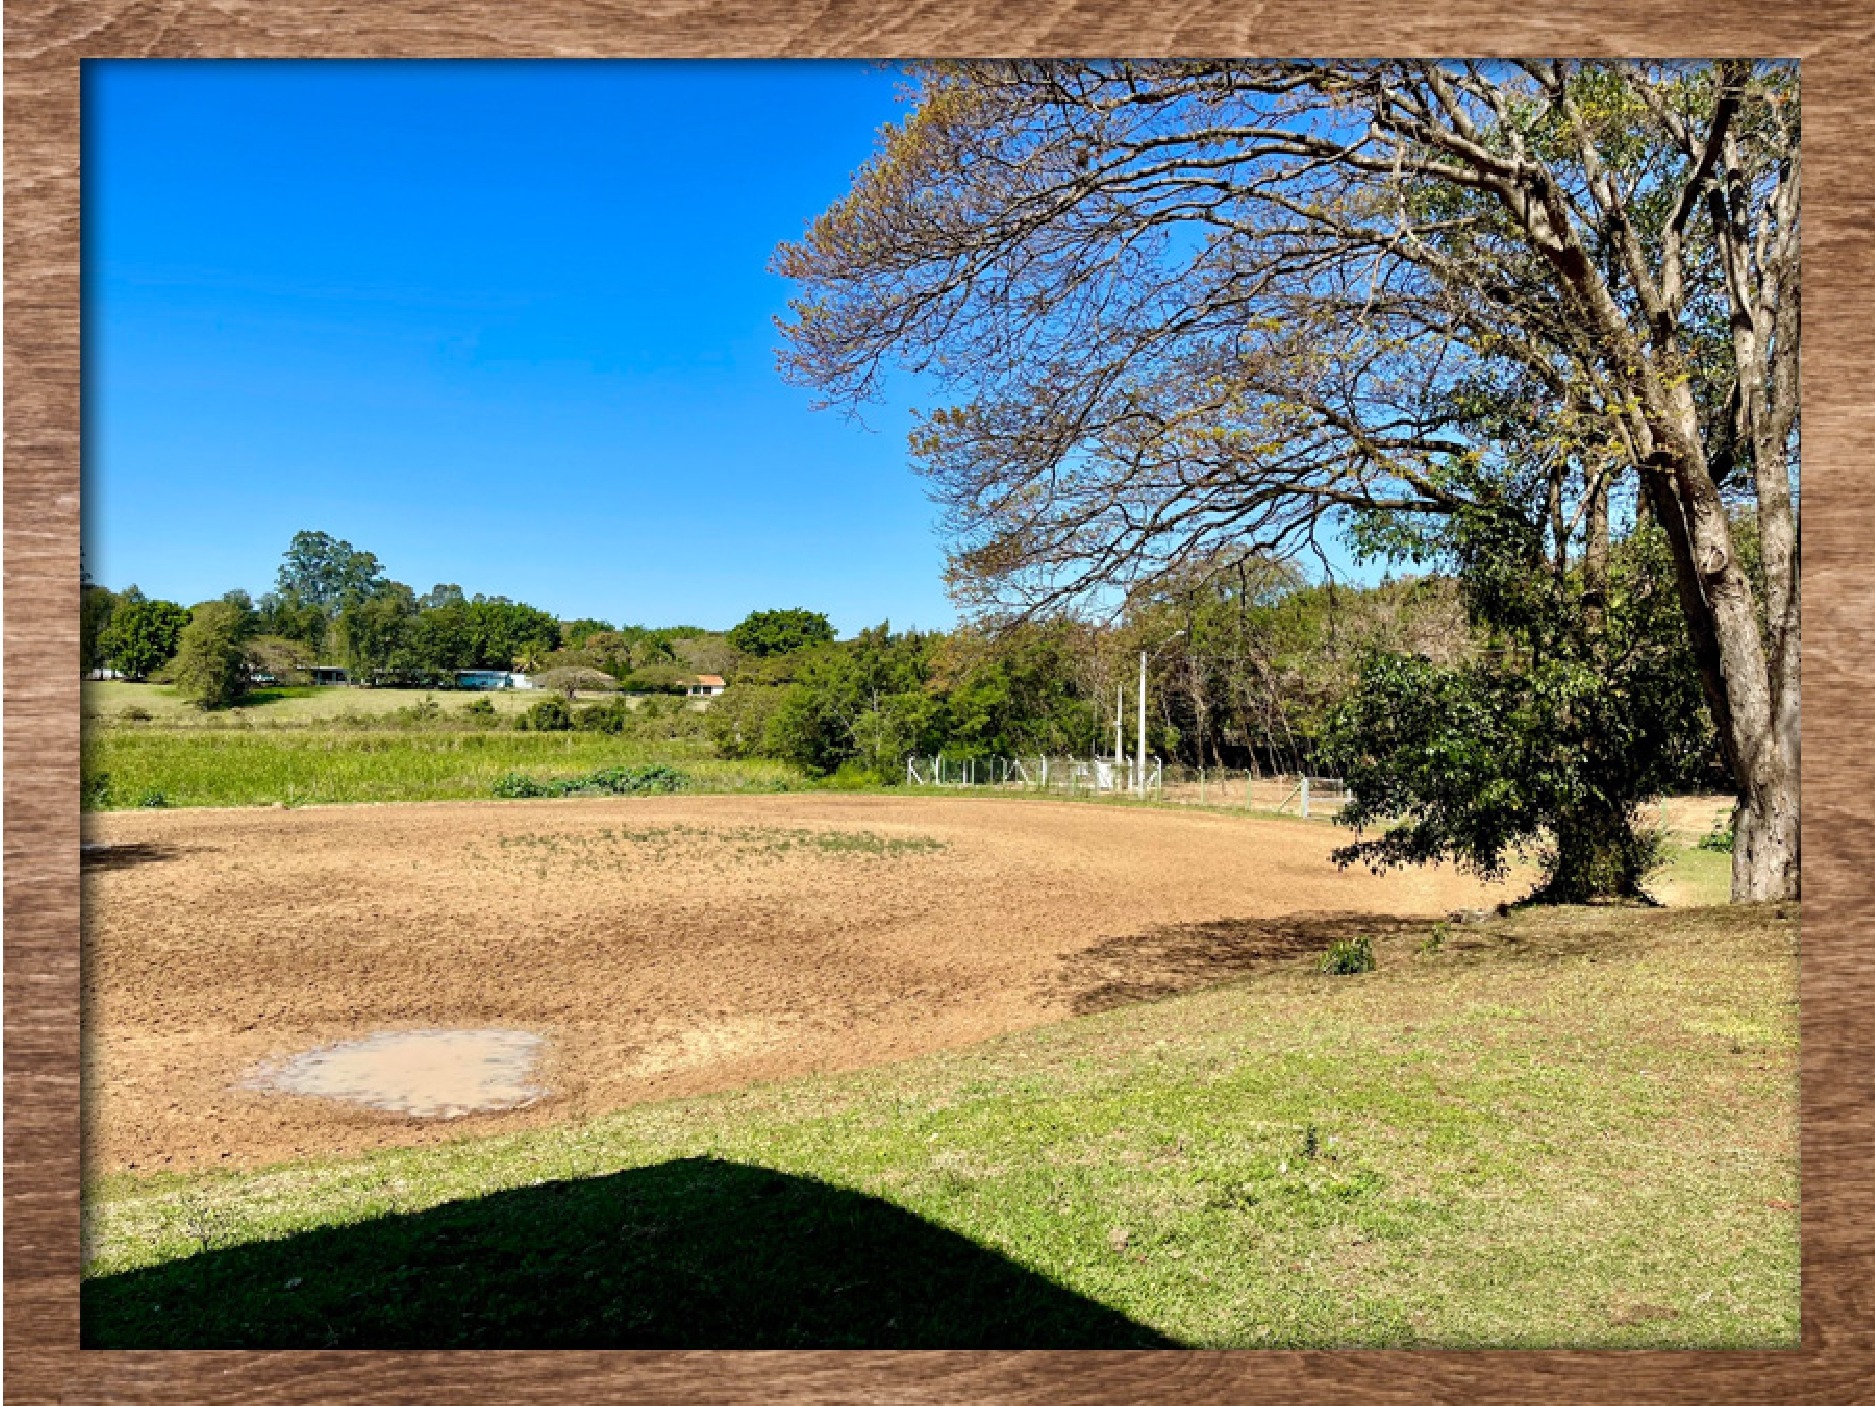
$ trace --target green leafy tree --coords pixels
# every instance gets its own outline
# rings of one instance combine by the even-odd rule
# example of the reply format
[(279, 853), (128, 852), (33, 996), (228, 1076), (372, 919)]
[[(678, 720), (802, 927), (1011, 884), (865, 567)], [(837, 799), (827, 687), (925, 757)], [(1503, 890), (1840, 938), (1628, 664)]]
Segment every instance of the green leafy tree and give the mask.
[(271, 592), (262, 596), (257, 607), (256, 631), (262, 635), (293, 640), (307, 650), (317, 660), (327, 659), (333, 620), (321, 606)]
[(778, 686), (739, 685), (713, 701), (703, 717), (706, 733), (719, 754), (730, 759), (767, 756), (768, 723), (778, 709), (785, 690)]
[(759, 658), (787, 654), (833, 642), (835, 633), (825, 614), (800, 609), (784, 609), (753, 612), (728, 633), (728, 642), (737, 652)]
[(1381, 867), (1451, 860), (1486, 877), (1501, 878), (1516, 855), (1534, 854), (1545, 868), (1533, 901), (1574, 903), (1645, 896), (1645, 881), (1660, 859), (1659, 841), (1641, 823), (1642, 805), (1708, 764), (1716, 749), (1697, 675), (1679, 620), (1665, 544), (1657, 528), (1643, 529), (1611, 547), (1604, 576), (1585, 600), (1585, 574), (1549, 571), (1529, 523), (1498, 516), (1460, 518), (1461, 583), (1481, 622), (1496, 631), (1498, 647), (1454, 667), (1398, 654), (1376, 653), (1369, 659), (1357, 690), (1333, 718), (1329, 750), (1354, 796), (1339, 818), (1344, 824), (1383, 832), (1337, 851), (1337, 860)]
[(106, 587), (87, 581), (81, 585), (80, 640), (81, 670), (87, 675), (106, 667), (107, 657), (104, 640), (119, 602), (118, 596)]
[(203, 709), (220, 709), (238, 702), (250, 686), (250, 667), (246, 648), (252, 615), (237, 602), (223, 599), (203, 603), (194, 607), (179, 637), (178, 651), (169, 672), (181, 697)]
[(100, 646), (110, 665), (129, 679), (142, 680), (158, 670), (176, 654), (183, 628), (188, 623), (189, 613), (174, 602), (144, 598), (131, 587), (100, 638)]
[(389, 581), (369, 596), (352, 598), (340, 612), (336, 624), (344, 646), (347, 669), (354, 682), (380, 684), (408, 679), (420, 671), (409, 650), (411, 627), (418, 615), (414, 593), (405, 585)]
[(562, 622), (560, 628), (560, 642), (562, 647), (577, 649), (592, 635), (612, 632), (613, 627), (607, 622), (593, 617), (582, 617), (574, 620)]
[(347, 607), (372, 596), (384, 583), (382, 569), (376, 557), (324, 532), (301, 531), (292, 538), (277, 575), (276, 592), (282, 599), (319, 608), (329, 619)]
[(815, 775), (829, 775), (855, 754), (855, 739), (848, 719), (842, 715), (836, 693), (801, 682), (782, 688), (765, 723), (762, 746), (764, 755), (788, 761)]

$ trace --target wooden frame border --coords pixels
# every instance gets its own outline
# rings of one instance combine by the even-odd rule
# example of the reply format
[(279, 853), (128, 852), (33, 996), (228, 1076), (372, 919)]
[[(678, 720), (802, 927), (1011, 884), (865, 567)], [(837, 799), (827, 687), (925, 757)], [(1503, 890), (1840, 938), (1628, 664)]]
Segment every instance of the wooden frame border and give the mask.
[[(1778, 6), (1719, 0), (1634, 6), (1630, 0), (1405, 0), (1381, 14), (1356, 0), (1328, 0), (1276, 10), (1222, 0), (1132, 11), (1113, 0), (1051, 0), (1025, 9), (994, 0), (832, 0), (788, 6), (729, 0), (18, 0), (6, 11), (5, 298), (5, 1331), (8, 1398), (24, 1401), (367, 1400), (482, 1392), (505, 1402), (625, 1394), (642, 1401), (1199, 1401), (1830, 1401), (1864, 1400), (1875, 1375), (1875, 968), (1866, 921), (1875, 915), (1875, 815), (1856, 767), (1859, 740), (1875, 734), (1875, 697), (1861, 650), (1875, 643), (1875, 479), (1875, 81), (1867, 60), (1875, 15), (1857, 0)], [(1792, 1352), (695, 1353), (82, 1353), (78, 1347), (78, 699), (76, 657), (79, 514), (79, 73), (82, 59), (109, 57), (672, 57), (1051, 54), (1764, 54), (1802, 59), (1807, 149), (1805, 400), (1810, 721), (1804, 783), (1810, 827), (1802, 966), (1803, 1346)]]

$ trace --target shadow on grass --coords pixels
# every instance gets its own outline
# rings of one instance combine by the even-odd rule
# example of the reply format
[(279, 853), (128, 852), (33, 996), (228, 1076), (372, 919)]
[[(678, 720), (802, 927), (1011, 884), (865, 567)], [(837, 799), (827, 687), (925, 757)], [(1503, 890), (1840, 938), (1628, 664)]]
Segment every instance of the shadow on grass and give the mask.
[(1100, 1348), (1178, 1346), (1158, 1333), (888, 1202), (809, 1179), (710, 1158), (691, 1158), (590, 1179), (563, 1181), (204, 1254), (83, 1284), (82, 1343), (89, 1348), (550, 1348)]
[(1329, 912), (1167, 925), (1107, 940), (1065, 958), (1057, 979), (1076, 1015), (1091, 1014), (1136, 1002), (1159, 999), (1249, 975), (1297, 958), (1326, 951), (1334, 941), (1365, 935), (1372, 937), (1429, 930), (1435, 920), (1359, 913)]

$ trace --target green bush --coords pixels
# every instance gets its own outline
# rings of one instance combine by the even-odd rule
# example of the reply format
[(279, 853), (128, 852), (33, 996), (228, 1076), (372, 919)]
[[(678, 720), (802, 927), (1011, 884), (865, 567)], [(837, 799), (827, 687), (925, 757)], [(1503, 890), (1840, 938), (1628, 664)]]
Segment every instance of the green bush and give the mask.
[(123, 722), (147, 722), (153, 720), (153, 715), (148, 709), (133, 704), (122, 709), (118, 716)]
[(559, 798), (571, 796), (672, 794), (689, 788), (691, 781), (686, 774), (662, 763), (651, 763), (642, 766), (602, 769), (581, 777), (538, 780), (521, 773), (507, 773), (494, 782), (493, 795), (505, 799), (536, 798)]
[(572, 714), (566, 702), (556, 698), (548, 698), (535, 703), (522, 714), (516, 725), (523, 730), (548, 732), (553, 731), (571, 731), (574, 725)]
[(1712, 830), (1697, 841), (1696, 848), (1703, 851), (1727, 853), (1732, 853), (1734, 848), (1734, 832), (1731, 817), (1723, 817), (1716, 821)]
[(423, 725), (435, 722), (441, 715), (441, 708), (434, 698), (426, 694), (421, 699), (395, 710), (394, 716), (397, 721), (407, 724)]
[(493, 720), (499, 715), (491, 699), (479, 697), (466, 704), (460, 711), (463, 716), (471, 720), (481, 722)]
[(631, 707), (622, 699), (588, 705), (577, 709), (573, 716), (574, 726), (579, 731), (618, 735), (628, 731), (633, 720)]
[(1320, 971), (1330, 975), (1350, 975), (1373, 971), (1376, 965), (1370, 936), (1361, 935), (1350, 939), (1339, 939), (1333, 942), (1321, 960)]

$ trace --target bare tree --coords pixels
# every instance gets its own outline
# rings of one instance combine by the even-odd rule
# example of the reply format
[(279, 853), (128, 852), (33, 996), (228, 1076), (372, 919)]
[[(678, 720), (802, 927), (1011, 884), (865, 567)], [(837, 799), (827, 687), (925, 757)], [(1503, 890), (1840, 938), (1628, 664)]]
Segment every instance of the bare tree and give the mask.
[[(1497, 509), (1519, 492), (1540, 494), (1558, 569), (1581, 569), (1592, 622), (1613, 517), (1657, 518), (1670, 543), (1685, 626), (1738, 792), (1733, 897), (1764, 900), (1798, 894), (1799, 111), (1794, 69), (1774, 64), (1630, 62), (949, 63), (920, 68), (913, 106), (843, 198), (775, 259), (801, 290), (784, 325), (783, 372), (851, 408), (876, 395), (895, 369), (918, 373), (951, 401), (922, 415), (911, 448), (948, 515), (952, 588), (966, 606), (1030, 611), (1126, 589), (1237, 550), (1297, 553), (1347, 525)], [(1739, 531), (1746, 524), (1760, 563), (1756, 585)]]

